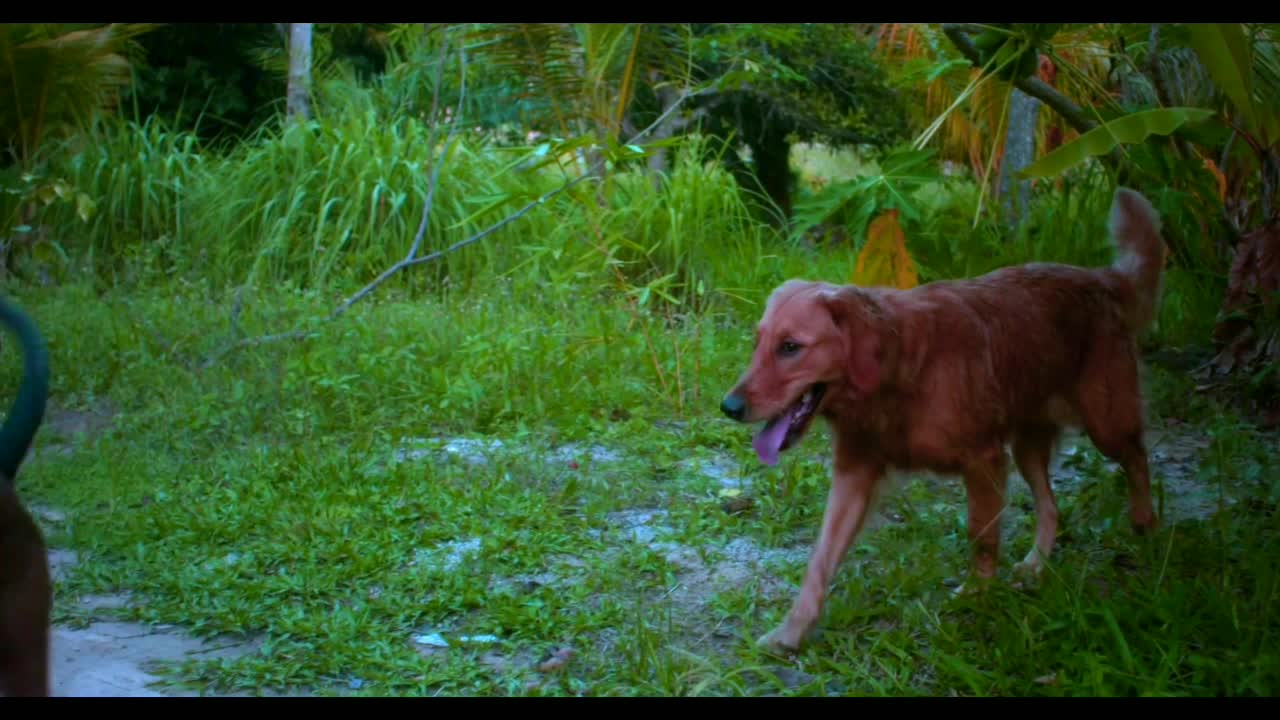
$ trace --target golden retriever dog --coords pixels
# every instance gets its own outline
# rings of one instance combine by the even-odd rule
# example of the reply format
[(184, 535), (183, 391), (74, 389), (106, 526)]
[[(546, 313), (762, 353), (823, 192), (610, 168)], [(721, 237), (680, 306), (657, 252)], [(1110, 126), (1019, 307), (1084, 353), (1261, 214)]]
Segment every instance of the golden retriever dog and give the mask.
[(801, 441), (816, 416), (825, 419), (833, 437), (834, 469), (823, 522), (802, 586), (785, 620), (758, 642), (773, 651), (797, 650), (815, 627), (835, 572), (863, 524), (880, 484), (890, 471), (924, 471), (963, 478), (968, 504), (967, 531), (974, 548), (967, 589), (995, 577), (1008, 469), (1006, 445), (1033, 494), (1037, 526), (1034, 545), (1016, 570), (1035, 576), (1053, 550), (1059, 516), (1048, 474), (1050, 458), (1063, 427), (1081, 428), (1101, 453), (1119, 463), (1127, 474), (1130, 522), (1138, 533), (1158, 526), (1151, 500), (1136, 336), (1155, 318), (1165, 251), (1158, 214), (1140, 193), (1119, 187), (1110, 212), (1109, 227), (1118, 258), (1111, 266), (1094, 269), (1042, 262), (1003, 268), (977, 278), (934, 282), (908, 290), (849, 286), (789, 279), (771, 294), (758, 327), (750, 366), (722, 401), (721, 412), (741, 423), (765, 423), (752, 442), (761, 461), (773, 466), (784, 452)]

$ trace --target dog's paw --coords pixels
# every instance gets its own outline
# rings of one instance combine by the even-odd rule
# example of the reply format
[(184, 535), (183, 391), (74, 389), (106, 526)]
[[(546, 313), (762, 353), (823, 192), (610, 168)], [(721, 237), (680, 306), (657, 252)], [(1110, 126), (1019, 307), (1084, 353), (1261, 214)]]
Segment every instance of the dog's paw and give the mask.
[(1015, 590), (1022, 591), (1030, 591), (1038, 585), (1043, 573), (1043, 566), (1038, 563), (1016, 563), (1013, 569), (1013, 577), (1010, 582), (1010, 587)]
[(1159, 527), (1159, 522), (1157, 517), (1152, 511), (1131, 513), (1131, 526), (1135, 534), (1139, 536), (1147, 536), (1153, 534)]
[(762, 636), (756, 642), (757, 647), (767, 652), (781, 656), (788, 656), (793, 654), (799, 649), (802, 639), (792, 632), (785, 623)]
[(1041, 577), (1044, 570), (1044, 566), (1041, 560), (1038, 556), (1028, 555), (1028, 557), (1014, 565), (1013, 570), (1015, 578), (1015, 585), (1021, 587), (1024, 583), (1029, 584), (1037, 582)]
[(990, 585), (993, 579), (979, 576), (970, 576), (952, 591), (952, 597), (957, 598), (974, 596), (983, 593)]

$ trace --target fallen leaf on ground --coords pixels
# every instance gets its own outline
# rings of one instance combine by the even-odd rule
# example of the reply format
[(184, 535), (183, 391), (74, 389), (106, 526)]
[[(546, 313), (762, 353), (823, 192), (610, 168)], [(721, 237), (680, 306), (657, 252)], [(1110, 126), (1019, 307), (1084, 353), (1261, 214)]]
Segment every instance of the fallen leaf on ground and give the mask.
[(1034, 683), (1042, 685), (1055, 685), (1057, 682), (1057, 674), (1056, 672), (1038, 677), (1033, 680)]
[(413, 636), (413, 641), (418, 644), (433, 647), (448, 647), (449, 643), (438, 633), (431, 633), (429, 634), (421, 634)]
[(574, 652), (572, 648), (565, 647), (557, 650), (540, 662), (537, 667), (538, 672), (554, 672), (564, 668), (572, 657)]

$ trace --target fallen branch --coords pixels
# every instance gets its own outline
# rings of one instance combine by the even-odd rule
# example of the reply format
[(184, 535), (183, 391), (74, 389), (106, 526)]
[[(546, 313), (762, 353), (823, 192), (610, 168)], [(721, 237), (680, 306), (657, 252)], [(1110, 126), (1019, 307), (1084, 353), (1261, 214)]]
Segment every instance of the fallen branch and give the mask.
[(224, 348), (210, 357), (200, 366), (200, 370), (206, 370), (233, 353), (243, 348), (291, 340), (305, 340), (314, 337), (319, 333), (298, 330), (282, 333), (244, 338)]

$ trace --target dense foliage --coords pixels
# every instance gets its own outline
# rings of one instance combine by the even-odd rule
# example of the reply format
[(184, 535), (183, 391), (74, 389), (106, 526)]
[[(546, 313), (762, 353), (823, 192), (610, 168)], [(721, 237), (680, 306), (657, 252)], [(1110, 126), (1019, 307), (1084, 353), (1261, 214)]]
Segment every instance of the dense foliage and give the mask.
[[(883, 148), (906, 138), (906, 105), (888, 83), (886, 71), (873, 56), (871, 45), (853, 24), (807, 24), (798, 26), (704, 25), (694, 26), (693, 57), (707, 78), (720, 78), (720, 90), (697, 103), (707, 117), (702, 127), (713, 138), (750, 148), (750, 168), (759, 187), (786, 219), (791, 217), (794, 176), (790, 166), (791, 148), (795, 142), (821, 143), (831, 147)], [(727, 153), (729, 164), (744, 179), (737, 153)]]

